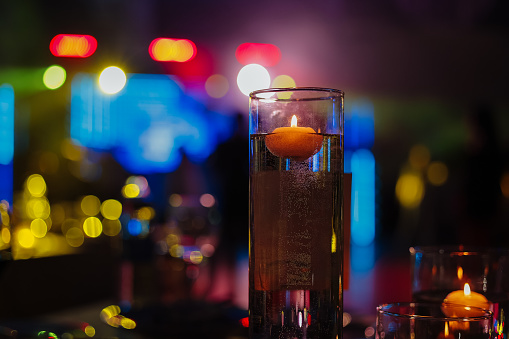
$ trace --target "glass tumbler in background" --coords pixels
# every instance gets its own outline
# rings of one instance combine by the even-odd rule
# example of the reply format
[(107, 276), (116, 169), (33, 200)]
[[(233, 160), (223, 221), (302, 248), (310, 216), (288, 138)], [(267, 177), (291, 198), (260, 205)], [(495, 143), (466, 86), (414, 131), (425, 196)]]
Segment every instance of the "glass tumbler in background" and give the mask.
[(412, 299), (417, 302), (435, 302), (440, 303), (447, 299), (456, 299), (450, 302), (461, 302), (466, 304), (487, 302), (489, 309), (493, 312), (494, 326), (494, 338), (507, 338), (509, 330), (506, 321), (509, 310), (509, 250), (505, 249), (485, 248), (470, 248), (463, 246), (455, 246), (437, 247), (432, 246), (428, 247), (413, 247), (409, 249), (412, 261)]
[(297, 338), (320, 339), (341, 337), (342, 323), (343, 191), (343, 92), (335, 89), (309, 88), (293, 88), (289, 89), (271, 89), (256, 91), (250, 94), (250, 210), (249, 233), (250, 237), (249, 286), (249, 338)]
[(492, 338), (492, 325), (493, 323), (492, 314), (489, 310), (473, 307), (467, 307), (459, 305), (432, 303), (395, 303), (381, 305), (377, 307), (376, 329), (376, 339), (475, 339), (487, 339)]

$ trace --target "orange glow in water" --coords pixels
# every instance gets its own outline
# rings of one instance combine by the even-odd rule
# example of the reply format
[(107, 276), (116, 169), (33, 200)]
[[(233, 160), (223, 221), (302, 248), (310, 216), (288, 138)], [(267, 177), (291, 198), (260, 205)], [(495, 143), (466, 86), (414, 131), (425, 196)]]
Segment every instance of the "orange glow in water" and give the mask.
[(196, 55), (197, 50), (195, 45), (192, 41), (185, 39), (155, 38), (151, 43), (149, 47), (149, 53), (152, 59), (158, 61), (162, 61), (166, 62), (170, 61), (179, 62), (186, 62), (192, 60)]

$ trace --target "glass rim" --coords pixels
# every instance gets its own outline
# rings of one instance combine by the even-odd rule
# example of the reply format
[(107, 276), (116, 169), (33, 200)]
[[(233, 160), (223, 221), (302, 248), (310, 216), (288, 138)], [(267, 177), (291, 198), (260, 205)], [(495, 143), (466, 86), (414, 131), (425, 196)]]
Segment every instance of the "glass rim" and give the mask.
[[(382, 314), (399, 318), (412, 319), (428, 320), (449, 321), (461, 321), (466, 322), (484, 320), (489, 320), (493, 318), (493, 312), (487, 309), (482, 308), (473, 306), (468, 306), (459, 304), (449, 303), (404, 302), (399, 302), (397, 303), (388, 303), (379, 305), (376, 309), (378, 314)], [(441, 305), (447, 305), (457, 307), (468, 307), (471, 309), (484, 313), (485, 314), (481, 316), (461, 317), (450, 317), (445, 315), (440, 317), (427, 315), (413, 314), (408, 314), (408, 312), (399, 312), (384, 310), (386, 308), (401, 306), (412, 307), (416, 306), (429, 307), (441, 307)]]
[[(333, 98), (343, 97), (344, 93), (342, 90), (330, 88), (320, 87), (299, 87), (279, 88), (269, 88), (261, 89), (253, 91), (249, 94), (249, 98), (257, 100), (280, 101), (299, 101), (322, 100), (327, 100)], [(312, 92), (317, 93), (321, 92), (330, 94), (321, 96), (305, 98), (268, 98), (263, 96), (263, 94), (276, 93), (280, 93), (282, 92)]]
[(475, 255), (481, 255), (498, 254), (502, 253), (509, 254), (509, 248), (497, 247), (468, 246), (462, 245), (447, 245), (443, 246), (415, 246), (408, 248), (411, 255), (418, 253), (430, 255), (436, 255), (434, 254), (443, 255)]

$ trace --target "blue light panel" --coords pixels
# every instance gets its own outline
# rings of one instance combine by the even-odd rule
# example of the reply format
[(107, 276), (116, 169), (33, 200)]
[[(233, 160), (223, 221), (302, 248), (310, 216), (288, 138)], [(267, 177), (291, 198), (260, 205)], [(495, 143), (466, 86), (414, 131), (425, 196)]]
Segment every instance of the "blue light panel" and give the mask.
[(367, 99), (363, 99), (359, 100), (354, 100), (348, 110), (345, 110), (345, 148), (348, 149), (371, 148), (374, 142), (374, 105)]
[(11, 85), (3, 84), (5, 85), (0, 86), (0, 165), (0, 200), (6, 200), (12, 207), (13, 189), (13, 167), (14, 145), (14, 91)]
[(359, 149), (352, 153), (350, 162), (350, 166), (352, 173), (352, 187), (351, 232), (351, 239), (353, 243), (362, 246), (370, 245), (374, 241), (375, 235), (375, 161), (372, 152), (366, 149)]

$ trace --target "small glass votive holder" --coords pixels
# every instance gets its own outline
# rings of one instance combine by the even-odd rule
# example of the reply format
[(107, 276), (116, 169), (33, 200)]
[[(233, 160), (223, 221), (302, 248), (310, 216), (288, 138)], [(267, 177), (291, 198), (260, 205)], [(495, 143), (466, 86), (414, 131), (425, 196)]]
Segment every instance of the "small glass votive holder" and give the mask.
[(484, 339), (493, 338), (493, 323), (492, 312), (481, 308), (452, 304), (428, 303), (406, 303), (383, 304), (377, 307), (376, 330), (376, 339), (474, 339)]
[[(412, 302), (432, 302), (441, 303), (446, 299), (450, 302), (460, 303), (489, 309), (493, 314), (495, 337), (500, 339), (509, 337), (509, 326), (505, 323), (509, 310), (509, 250), (500, 248), (473, 247), (459, 245), (457, 246), (444, 246), (410, 247), (412, 278)], [(487, 301), (488, 305), (484, 306)]]

